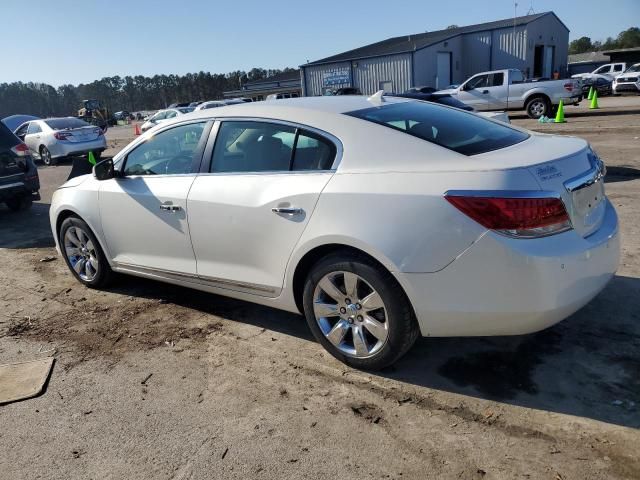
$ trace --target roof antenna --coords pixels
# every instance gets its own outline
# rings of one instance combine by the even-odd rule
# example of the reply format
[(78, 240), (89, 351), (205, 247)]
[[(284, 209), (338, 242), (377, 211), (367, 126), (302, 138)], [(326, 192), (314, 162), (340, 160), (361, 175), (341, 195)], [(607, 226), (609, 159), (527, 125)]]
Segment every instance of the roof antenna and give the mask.
[(535, 11), (533, 5), (533, 0), (531, 0), (530, 7), (527, 13), (527, 15), (531, 15), (535, 14)]
[(385, 90), (380, 90), (366, 99), (370, 102), (380, 104), (386, 102), (386, 100), (383, 96), (385, 92), (383, 91)]

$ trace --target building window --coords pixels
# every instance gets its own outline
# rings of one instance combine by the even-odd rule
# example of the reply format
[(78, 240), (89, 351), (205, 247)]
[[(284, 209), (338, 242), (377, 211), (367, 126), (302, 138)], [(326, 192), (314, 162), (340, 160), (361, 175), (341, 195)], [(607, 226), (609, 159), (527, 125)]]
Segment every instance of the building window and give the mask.
[(384, 90), (387, 93), (393, 93), (393, 82), (391, 81), (381, 81), (379, 84), (379, 86), (380, 90)]

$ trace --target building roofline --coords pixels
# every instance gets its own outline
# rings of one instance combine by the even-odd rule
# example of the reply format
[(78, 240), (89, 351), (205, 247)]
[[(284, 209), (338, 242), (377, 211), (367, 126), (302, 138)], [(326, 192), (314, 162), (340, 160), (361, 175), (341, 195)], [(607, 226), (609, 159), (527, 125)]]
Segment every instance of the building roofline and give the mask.
[[(485, 31), (490, 31), (502, 29), (507, 27), (480, 28), (497, 22), (509, 20), (505, 19), (492, 22), (487, 22), (479, 24), (473, 24), (453, 29), (450, 36), (436, 39), (417, 48), (402, 50), (391, 52), (368, 55), (361, 55), (354, 57), (348, 57), (338, 60), (334, 59), (341, 54), (334, 55), (315, 61), (298, 66), (302, 69), (309, 66), (324, 65), (334, 63), (350, 62), (358, 60), (410, 53), (421, 50), (442, 42), (450, 40), (461, 35)], [(518, 23), (519, 26), (526, 25), (552, 14), (564, 28), (569, 32), (571, 31), (561, 19), (552, 11), (539, 13), (534, 18)], [(359, 50), (359, 49), (392, 40), (396, 38), (399, 39), (408, 36), (391, 37), (391, 38), (353, 49), (351, 51)], [(446, 33), (447, 29), (431, 32), (427, 32), (434, 34), (439, 32)], [(469, 31), (460, 31), (471, 27), (479, 27)], [(529, 16), (524, 16), (520, 17), (515, 17), (522, 19)], [(342, 53), (345, 54), (350, 51)]]

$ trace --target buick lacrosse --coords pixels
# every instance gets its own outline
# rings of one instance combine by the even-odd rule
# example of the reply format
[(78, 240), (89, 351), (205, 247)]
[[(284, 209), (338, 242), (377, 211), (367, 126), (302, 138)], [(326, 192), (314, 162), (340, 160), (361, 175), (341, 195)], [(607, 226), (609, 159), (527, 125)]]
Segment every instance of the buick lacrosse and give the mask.
[(371, 97), (357, 96), (303, 98), (242, 104), (195, 112), (161, 124), (142, 135), (111, 159), (97, 164), (92, 174), (74, 178), (56, 190), (49, 213), (57, 247), (75, 277), (88, 287), (103, 287), (116, 272), (150, 278), (304, 314), (314, 336), (334, 357), (357, 368), (376, 369), (393, 363), (410, 348), (418, 336), (472, 336), (525, 334), (548, 327), (576, 312), (604, 288), (619, 266), (618, 215), (604, 193), (604, 164), (586, 142), (577, 138), (538, 134), (446, 106), (409, 99), (383, 97), (381, 93)]

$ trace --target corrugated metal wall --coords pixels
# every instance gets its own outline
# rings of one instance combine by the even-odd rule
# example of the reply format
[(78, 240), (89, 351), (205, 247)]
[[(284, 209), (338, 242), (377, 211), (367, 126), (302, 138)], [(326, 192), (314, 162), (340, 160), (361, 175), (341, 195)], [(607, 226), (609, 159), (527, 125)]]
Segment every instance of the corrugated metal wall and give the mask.
[[(326, 87), (334, 89), (353, 86), (359, 88), (363, 94), (372, 94), (381, 89), (382, 82), (391, 82), (391, 91), (401, 93), (412, 86), (411, 69), (411, 54), (393, 55), (331, 64), (312, 66), (303, 66), (306, 83), (305, 96), (311, 96), (322, 95)], [(325, 75), (329, 72), (342, 71), (349, 68), (351, 79), (351, 83), (325, 85)]]
[(353, 70), (354, 82), (354, 86), (359, 87), (363, 94), (372, 94), (382, 88), (382, 82), (391, 82), (391, 91), (398, 93), (406, 90), (412, 86), (411, 73), (411, 54), (402, 54), (355, 61)]
[[(351, 69), (351, 65), (350, 62), (342, 62), (340, 63), (303, 67), (305, 83), (303, 81), (303, 86), (306, 88), (303, 94), (306, 96), (315, 96), (322, 95), (324, 86), (323, 83), (324, 73), (344, 69)], [(351, 84), (346, 84), (331, 85), (331, 88), (351, 87)]]

